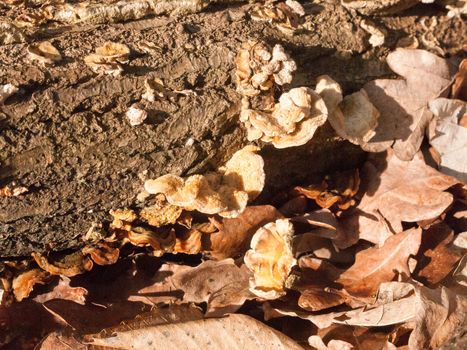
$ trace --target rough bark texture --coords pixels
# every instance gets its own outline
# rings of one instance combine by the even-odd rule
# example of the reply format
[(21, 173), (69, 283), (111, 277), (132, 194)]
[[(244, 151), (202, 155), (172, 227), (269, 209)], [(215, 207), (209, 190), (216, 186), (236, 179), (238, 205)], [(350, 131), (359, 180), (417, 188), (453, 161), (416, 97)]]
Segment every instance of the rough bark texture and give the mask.
[[(299, 68), (292, 86), (313, 86), (318, 75), (329, 74), (343, 85), (345, 92), (353, 92), (369, 80), (390, 74), (383, 59), (401, 36), (418, 31), (415, 16), (379, 19), (380, 24), (388, 29), (387, 47), (373, 50), (368, 42), (368, 35), (358, 25), (362, 17), (336, 4), (308, 5), (308, 9), (314, 14), (307, 20), (306, 31), (289, 38), (267, 23), (254, 22), (245, 15), (251, 5), (235, 6), (217, 5), (202, 13), (183, 16), (163, 16), (116, 24), (100, 25), (60, 26), (35, 31), (28, 41), (51, 40), (64, 56), (64, 60), (56, 66), (44, 68), (27, 60), (26, 43), (0, 46), (0, 84), (12, 83), (20, 87), (20, 92), (8, 99), (5, 105), (0, 107), (0, 187), (14, 182), (29, 189), (27, 194), (16, 197), (0, 197), (0, 257), (28, 255), (33, 251), (60, 250), (78, 246), (92, 223), (109, 221), (109, 209), (137, 206), (136, 196), (142, 189), (143, 180), (167, 173), (188, 175), (216, 167), (247, 142), (244, 130), (238, 121), (240, 102), (234, 83), (234, 57), (242, 41), (254, 38), (264, 39), (270, 43), (282, 43), (296, 61)], [(269, 146), (264, 147), (262, 153), (266, 161), (267, 187), (262, 199), (272, 194), (274, 190), (329, 171), (354, 167), (362, 161), (362, 152), (356, 147), (335, 137), (329, 125), (325, 125), (310, 143), (302, 147), (279, 151)], [(97, 76), (84, 64), (83, 57), (108, 40), (126, 43), (133, 50), (131, 60), (121, 77)], [(172, 101), (163, 98), (153, 103), (144, 103), (150, 115), (143, 125), (131, 127), (124, 115), (129, 106), (142, 98), (144, 80), (150, 76), (159, 77), (172, 89), (194, 89), (198, 95), (181, 96)], [(460, 44), (452, 34), (464, 26), (461, 21), (453, 20), (437, 27), (435, 35), (454, 52)], [(143, 54), (137, 45), (143, 40), (153, 41), (161, 49), (153, 54)], [(11, 16), (8, 12), (0, 10), (0, 16)], [(185, 146), (190, 138), (194, 140), (194, 145)]]

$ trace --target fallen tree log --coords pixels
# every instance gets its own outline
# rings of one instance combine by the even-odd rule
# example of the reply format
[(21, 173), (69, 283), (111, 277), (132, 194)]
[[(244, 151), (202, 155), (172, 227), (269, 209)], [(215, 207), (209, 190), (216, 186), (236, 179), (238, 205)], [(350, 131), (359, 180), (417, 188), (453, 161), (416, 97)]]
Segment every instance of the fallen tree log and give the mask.
[[(0, 258), (30, 255), (32, 251), (60, 250), (79, 247), (84, 235), (93, 223), (110, 221), (110, 209), (138, 206), (137, 195), (142, 190), (143, 180), (167, 173), (188, 175), (216, 168), (247, 143), (244, 129), (239, 122), (240, 96), (236, 93), (233, 76), (235, 55), (242, 42), (254, 38), (261, 38), (272, 44), (281, 42), (297, 63), (298, 70), (292, 86), (314, 86), (317, 75), (328, 74), (341, 83), (347, 92), (358, 90), (366, 81), (389, 73), (384, 61), (384, 52), (380, 55), (368, 44), (368, 34), (358, 27), (360, 17), (352, 15), (340, 6), (328, 4), (314, 8), (314, 15), (307, 19), (307, 30), (288, 37), (267, 23), (251, 21), (247, 15), (251, 5), (235, 7), (217, 6), (203, 13), (180, 16), (147, 18), (131, 22), (101, 25), (49, 26), (26, 32), (27, 41), (0, 46), (0, 84), (14, 84), (20, 91), (9, 98), (0, 107), (0, 186), (18, 186), (27, 188), (27, 192), (17, 196), (0, 196)], [(276, 190), (333, 171), (355, 167), (363, 161), (364, 154), (359, 148), (336, 137), (327, 123), (309, 143), (301, 147), (278, 150), (269, 145), (263, 147), (262, 154), (266, 162), (267, 186), (261, 200), (272, 196)], [(106, 41), (125, 43), (132, 49), (131, 59), (121, 76), (98, 75), (85, 65), (82, 59)], [(144, 91), (144, 81), (149, 77), (159, 77), (169, 90), (191, 90), (197, 94), (180, 95), (173, 99), (161, 98), (144, 106), (149, 116), (141, 126), (131, 126), (124, 114), (132, 104), (139, 101)], [(48, 67), (30, 61), (27, 54), (27, 45), (49, 39), (65, 57), (59, 64)], [(2, 12), (6, 19), (10, 12)]]

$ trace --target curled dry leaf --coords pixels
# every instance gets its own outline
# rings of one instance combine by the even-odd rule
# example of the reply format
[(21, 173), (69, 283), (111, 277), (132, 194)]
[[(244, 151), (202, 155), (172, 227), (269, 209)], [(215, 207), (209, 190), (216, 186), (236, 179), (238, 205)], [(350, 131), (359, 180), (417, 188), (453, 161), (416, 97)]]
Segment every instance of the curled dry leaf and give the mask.
[(390, 150), (385, 154), (373, 155), (365, 164), (362, 171), (362, 182), (361, 189), (364, 194), (359, 204), (343, 216), (341, 222), (343, 229), (347, 231), (351, 237), (358, 237), (379, 245), (383, 244), (386, 239), (395, 233), (402, 231), (402, 222), (415, 222), (437, 218), (453, 203), (453, 195), (443, 191), (459, 183), (455, 178), (445, 175), (426, 165), (423, 156), (419, 153), (410, 161), (402, 161)]
[(265, 179), (264, 162), (261, 156), (255, 153), (260, 149), (254, 146), (247, 146), (235, 153), (229, 161), (215, 173), (209, 173), (205, 175), (193, 175), (185, 179), (171, 174), (165, 175), (153, 180), (146, 180), (145, 185), (146, 191), (153, 194), (163, 193), (170, 204), (190, 210), (196, 210), (202, 213), (211, 214), (218, 214), (224, 217), (237, 217), (245, 208), (248, 201), (254, 199), (262, 191)]
[(41, 269), (45, 270), (52, 275), (63, 275), (68, 277), (72, 277), (76, 275), (81, 274), (92, 269), (93, 265), (92, 260), (81, 252), (76, 252), (65, 256), (61, 258), (55, 259), (51, 261), (40, 253), (33, 252), (32, 256)]
[(95, 72), (101, 74), (101, 73), (108, 74), (114, 76), (118, 76), (123, 72), (123, 68), (120, 64), (129, 62), (130, 51), (129, 47), (123, 44), (111, 42), (107, 42), (102, 46), (97, 48), (95, 54), (88, 55), (84, 59), (85, 63)]
[(309, 185), (305, 187), (299, 186), (295, 187), (293, 191), (313, 200), (322, 208), (327, 209), (332, 207), (335, 205), (342, 210), (346, 210), (356, 203), (353, 198), (358, 192), (360, 184), (359, 170), (351, 171), (340, 172), (334, 174), (320, 183)]
[(220, 316), (237, 311), (246, 300), (256, 297), (249, 292), (249, 285), (250, 271), (243, 266), (239, 268), (231, 258), (219, 261), (206, 261), (195, 267), (172, 264), (164, 264), (151, 279), (144, 281), (144, 287), (131, 295), (129, 301), (140, 301), (151, 305), (157, 303), (175, 301), (190, 303), (207, 303), (207, 309), (206, 314), (210, 316)]
[(39, 284), (43, 284), (47, 283), (50, 279), (50, 275), (48, 272), (38, 269), (33, 269), (22, 273), (14, 278), (12, 283), (12, 287), (15, 298), (17, 301), (21, 301), (29, 296), (33, 289), (34, 285)]
[(265, 320), (267, 321), (271, 319), (289, 316), (292, 317), (298, 317), (301, 319), (310, 321), (320, 329), (329, 327), (335, 322), (335, 318), (344, 315), (347, 311), (324, 312), (326, 313), (320, 312), (321, 313), (305, 311), (297, 306), (291, 305), (284, 305), (284, 303), (278, 303), (273, 305), (268, 302), (262, 304)]
[(457, 249), (451, 247), (451, 244), (454, 239), (454, 233), (449, 226), (441, 222), (432, 226), (423, 232), (421, 246), (417, 256), (417, 265), (414, 274), (417, 279), (429, 285), (434, 285), (440, 282), (445, 278), (454, 270), (462, 255)]
[(126, 118), (127, 117), (131, 126), (136, 126), (142, 124), (146, 118), (147, 118), (148, 114), (145, 110), (141, 108), (137, 105), (133, 105), (127, 110), (126, 114)]
[(467, 116), (467, 103), (460, 100), (452, 100), (444, 98), (439, 98), (430, 102), (429, 106), (434, 115), (434, 117), (430, 124), (429, 133), (429, 142), (437, 152), (440, 158), (439, 170), (445, 174), (453, 176), (464, 182), (467, 182)]
[(57, 285), (50, 291), (35, 296), (33, 300), (39, 303), (44, 303), (50, 300), (58, 299), (65, 300), (69, 300), (79, 304), (84, 305), (86, 301), (86, 299), (88, 292), (85, 288), (79, 287), (74, 287), (70, 286), (70, 278), (63, 276), (61, 276)]
[(287, 219), (279, 219), (274, 222), (266, 224), (255, 233), (251, 241), (251, 249), (246, 252), (244, 259), (246, 266), (252, 271), (254, 275), (250, 282), (250, 288), (251, 292), (260, 297), (269, 300), (278, 298), (285, 294), (285, 283), (292, 269), (296, 262), (292, 252), (291, 241), (294, 231), (291, 222)]
[(253, 299), (254, 297), (249, 290), (249, 284), (250, 272), (244, 267), (237, 267), (232, 259), (227, 259), (220, 261), (205, 261), (196, 267), (188, 269), (171, 277), (171, 281), (174, 287), (184, 292), (183, 302), (207, 303), (206, 316), (220, 316), (237, 311), (247, 299)]
[(411, 229), (392, 236), (386, 240), (385, 244), (380, 248), (374, 247), (361, 251), (357, 253), (354, 265), (340, 275), (337, 282), (343, 285), (347, 292), (353, 295), (361, 297), (373, 297), (377, 291), (380, 284), (384, 282), (388, 282), (394, 279), (399, 274), (404, 274), (410, 276), (408, 264), (408, 260), (411, 255), (416, 255), (420, 247), (422, 230), (420, 229)]
[(327, 119), (328, 113), (326, 106), (323, 100), (317, 93), (310, 89), (305, 87), (301, 87), (292, 89), (286, 93), (282, 94), (272, 112), (263, 112), (250, 109), (242, 109), (240, 120), (245, 123), (248, 130), (248, 137), (250, 140), (259, 139), (266, 142), (270, 142), (277, 148), (284, 148), (298, 146), (305, 144), (313, 137), (317, 128), (325, 123)]
[(325, 260), (312, 257), (313, 256), (302, 256), (299, 260), (300, 275), (293, 280), (290, 288), (300, 292), (300, 296), (298, 300), (298, 306), (305, 310), (312, 311), (318, 311), (333, 307), (347, 302), (353, 306), (352, 299), (345, 291), (339, 290), (334, 282), (342, 272), (341, 270)]
[(281, 45), (275, 45), (272, 51), (264, 42), (249, 41), (242, 44), (236, 59), (236, 74), (237, 91), (244, 96), (254, 96), (258, 95), (263, 91), (272, 89), (274, 83), (280, 85), (288, 84), (292, 81), (293, 73), (296, 69), (296, 63), (290, 58)]
[(452, 78), (452, 68), (448, 61), (428, 52), (423, 50), (398, 49), (387, 56), (387, 63), (394, 72), (405, 78), (404, 80), (388, 79), (380, 79), (367, 83), (364, 88), (368, 95), (372, 104), (379, 110), (380, 114), (375, 136), (361, 147), (365, 150), (371, 152), (381, 152), (392, 146), (397, 157), (403, 160), (409, 160), (413, 158), (420, 147), (426, 127), (431, 117), (431, 113), (428, 109), (427, 102), (443, 94), (451, 82)]
[(205, 349), (220, 349), (225, 348), (227, 344), (248, 349), (264, 349), (264, 343), (271, 349), (279, 349), (302, 350), (302, 347), (283, 334), (248, 316), (239, 314), (234, 314), (224, 318), (211, 318), (200, 320), (170, 324), (131, 330), (124, 332), (116, 332), (111, 336), (103, 338), (97, 337), (92, 337), (91, 345), (123, 349), (143, 348), (148, 350), (155, 349), (170, 349), (175, 344), (186, 350)]
[(455, 99), (459, 99), (467, 102), (467, 59), (463, 59), (459, 66), (459, 70), (458, 71), (455, 75), (451, 93), (451, 97)]
[(0, 45), (6, 45), (10, 44), (26, 42), (26, 37), (22, 30), (13, 24), (11, 23), (0, 21)]
[(232, 258), (242, 255), (249, 249), (251, 239), (257, 230), (262, 226), (283, 217), (273, 206), (267, 205), (261, 206), (249, 206), (236, 218), (225, 218), (220, 221), (214, 218), (211, 219), (214, 225), (217, 227), (218, 231), (208, 235), (209, 243), (208, 251), (211, 256), (217, 259)]
[(266, 21), (271, 23), (284, 33), (290, 35), (294, 34), (300, 23), (300, 17), (304, 16), (305, 12), (301, 4), (294, 0), (288, 0), (284, 2), (262, 4), (255, 7), (250, 15), (253, 20), (258, 21)]
[(383, 327), (396, 324), (403, 324), (407, 327), (413, 329), (408, 341), (408, 349), (436, 349), (455, 334), (461, 325), (464, 325), (467, 320), (467, 298), (463, 295), (455, 293), (444, 287), (431, 289), (413, 284), (397, 282), (390, 282), (381, 285), (378, 299), (374, 307), (363, 308), (347, 312), (344, 316), (335, 318), (334, 322), (350, 325), (357, 325), (369, 327)]
[(308, 341), (309, 345), (318, 350), (349, 350), (354, 348), (353, 345), (347, 342), (346, 341), (333, 339), (329, 341), (327, 345), (324, 343), (320, 336), (316, 335), (315, 335), (308, 337)]
[(329, 121), (337, 134), (355, 144), (362, 144), (366, 142), (375, 135), (375, 129), (378, 124), (378, 120), (380, 113), (370, 101), (367, 94), (363, 89), (350, 95), (343, 97), (340, 85), (329, 76), (323, 75), (318, 78), (316, 90), (323, 98), (329, 111)]
[(58, 49), (53, 46), (51, 42), (45, 41), (38, 44), (32, 44), (28, 47), (27, 51), (31, 60), (36, 61), (44, 65), (52, 65), (57, 62), (61, 61), (62, 57)]
[(4, 85), (0, 85), (0, 105), (4, 103), (7, 98), (19, 91), (19, 89), (15, 86), (11, 84), (6, 84)]

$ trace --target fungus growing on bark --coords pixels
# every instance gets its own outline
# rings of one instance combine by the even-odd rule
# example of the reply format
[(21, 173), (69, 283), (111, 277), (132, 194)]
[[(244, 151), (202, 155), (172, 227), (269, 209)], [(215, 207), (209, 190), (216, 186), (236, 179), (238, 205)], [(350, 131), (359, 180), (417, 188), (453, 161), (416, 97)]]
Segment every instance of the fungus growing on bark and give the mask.
[(291, 241), (294, 231), (291, 222), (287, 219), (279, 219), (274, 222), (269, 223), (260, 228), (254, 235), (250, 245), (251, 249), (246, 252), (244, 259), (246, 266), (252, 271), (254, 275), (250, 282), (250, 291), (261, 298), (268, 299), (276, 299), (285, 294), (285, 283), (290, 273), (293, 266), (297, 264), (292, 252)]
[(145, 189), (148, 193), (155, 194), (162, 193), (170, 204), (189, 210), (196, 210), (202, 213), (211, 214), (218, 214), (224, 217), (237, 217), (244, 209), (248, 201), (254, 199), (263, 190), (265, 177), (263, 159), (255, 153), (260, 149), (254, 146), (247, 146), (234, 154), (230, 160), (216, 172), (208, 173), (204, 175), (193, 175), (185, 179), (176, 175), (168, 174), (145, 182)]

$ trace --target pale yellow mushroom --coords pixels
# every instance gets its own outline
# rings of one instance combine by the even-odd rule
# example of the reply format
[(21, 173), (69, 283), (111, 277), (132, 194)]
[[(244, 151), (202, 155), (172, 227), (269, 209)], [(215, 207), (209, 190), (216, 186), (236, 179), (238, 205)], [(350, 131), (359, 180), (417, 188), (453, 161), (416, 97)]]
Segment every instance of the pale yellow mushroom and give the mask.
[(234, 154), (228, 162), (216, 172), (208, 173), (204, 175), (193, 175), (185, 179), (178, 176), (168, 174), (153, 180), (146, 180), (144, 189), (149, 193), (154, 194), (163, 193), (170, 204), (179, 206), (187, 210), (195, 210), (207, 214), (218, 214), (224, 217), (237, 217), (245, 208), (248, 201), (257, 197), (264, 187), (265, 176), (263, 159), (255, 153), (260, 149), (254, 146), (247, 146)]
[(261, 298), (270, 300), (278, 298), (285, 294), (285, 283), (293, 267), (297, 262), (292, 253), (291, 240), (294, 233), (293, 227), (289, 219), (279, 219), (274, 222), (269, 223), (257, 230), (252, 239), (250, 245), (251, 249), (246, 252), (244, 259), (245, 265), (253, 272), (253, 276), (250, 280), (250, 291)]

